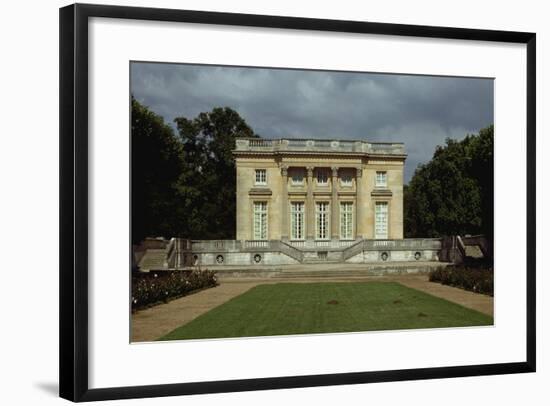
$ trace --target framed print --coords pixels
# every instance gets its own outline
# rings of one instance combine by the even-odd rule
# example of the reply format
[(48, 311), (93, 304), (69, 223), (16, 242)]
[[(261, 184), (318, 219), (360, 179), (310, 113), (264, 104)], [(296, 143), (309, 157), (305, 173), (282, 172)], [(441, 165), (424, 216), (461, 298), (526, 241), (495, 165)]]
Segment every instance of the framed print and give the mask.
[(60, 9), (60, 396), (73, 401), (87, 401), (531, 372), (535, 372), (535, 74), (536, 34), (531, 33), (194, 11), (76, 4)]

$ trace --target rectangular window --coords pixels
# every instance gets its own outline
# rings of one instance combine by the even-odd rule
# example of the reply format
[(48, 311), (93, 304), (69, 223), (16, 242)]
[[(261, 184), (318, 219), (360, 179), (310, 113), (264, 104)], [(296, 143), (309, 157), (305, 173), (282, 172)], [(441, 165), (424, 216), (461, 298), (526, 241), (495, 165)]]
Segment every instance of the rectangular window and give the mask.
[(267, 183), (266, 169), (256, 169), (255, 172), (255, 184), (258, 185), (266, 185)]
[(325, 169), (318, 169), (316, 170), (316, 174), (317, 184), (323, 186), (329, 185), (328, 184), (328, 171)]
[(304, 231), (305, 225), (304, 218), (305, 220), (304, 211), (304, 202), (291, 202), (291, 240), (300, 240), (304, 239)]
[(303, 185), (304, 181), (304, 173), (302, 169), (300, 169), (296, 168), (291, 171), (291, 183), (294, 185)]
[(343, 171), (340, 178), (342, 186), (352, 186), (352, 178), (353, 180), (352, 174), (348, 171)]
[(330, 237), (329, 223), (330, 219), (329, 202), (316, 202), (316, 239), (324, 240), (328, 240)]
[(254, 202), (253, 217), (253, 234), (254, 240), (267, 240), (267, 228), (268, 224), (267, 209), (267, 202)]
[(377, 188), (386, 187), (387, 187), (387, 172), (383, 171), (377, 171), (376, 174), (376, 181), (375, 185)]
[(340, 207), (340, 239), (353, 239), (353, 202), (341, 202)]
[(388, 239), (388, 202), (376, 202), (375, 207), (375, 239)]

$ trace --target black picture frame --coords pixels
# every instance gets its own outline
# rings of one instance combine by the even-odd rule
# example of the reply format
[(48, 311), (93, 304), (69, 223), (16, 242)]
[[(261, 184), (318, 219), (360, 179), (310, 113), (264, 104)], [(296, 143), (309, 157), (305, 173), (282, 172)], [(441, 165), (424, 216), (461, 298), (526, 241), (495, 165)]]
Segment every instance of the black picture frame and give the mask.
[[(60, 290), (60, 396), (73, 402), (228, 392), (411, 380), (534, 372), (536, 368), (536, 229), (535, 174), (536, 162), (536, 37), (535, 33), (347, 21), (276, 16), (82, 4), (74, 4), (60, 9)], [(299, 376), (283, 376), (266, 378), (90, 389), (88, 383), (88, 127), (88, 19), (92, 17), (256, 27), (403, 36), (526, 44), (527, 123), (527, 236), (526, 281), (527, 293), (526, 354), (523, 362), (412, 369)]]

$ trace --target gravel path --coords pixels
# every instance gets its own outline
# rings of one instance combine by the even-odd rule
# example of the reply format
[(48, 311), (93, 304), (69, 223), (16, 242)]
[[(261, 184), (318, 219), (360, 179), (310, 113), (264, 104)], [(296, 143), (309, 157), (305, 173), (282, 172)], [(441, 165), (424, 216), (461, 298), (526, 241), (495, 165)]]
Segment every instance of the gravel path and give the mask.
[(493, 298), (488, 296), (466, 291), (461, 289), (430, 282), (427, 275), (398, 275), (377, 277), (369, 276), (361, 277), (314, 279), (284, 279), (270, 278), (266, 279), (254, 278), (222, 279), (219, 286), (201, 291), (197, 293), (171, 301), (171, 302), (140, 311), (132, 315), (132, 342), (153, 341), (180, 326), (189, 322), (197, 317), (260, 284), (271, 283), (318, 283), (323, 281), (338, 282), (362, 282), (371, 280), (399, 282), (404, 285), (459, 304), (486, 314), (493, 316)]
[(166, 304), (162, 304), (148, 309), (141, 310), (133, 314), (131, 322), (132, 342), (152, 341), (168, 333), (177, 327), (187, 323), (206, 312), (245, 292), (259, 283), (257, 282), (229, 283), (222, 283), (218, 286), (201, 291), (172, 301)]

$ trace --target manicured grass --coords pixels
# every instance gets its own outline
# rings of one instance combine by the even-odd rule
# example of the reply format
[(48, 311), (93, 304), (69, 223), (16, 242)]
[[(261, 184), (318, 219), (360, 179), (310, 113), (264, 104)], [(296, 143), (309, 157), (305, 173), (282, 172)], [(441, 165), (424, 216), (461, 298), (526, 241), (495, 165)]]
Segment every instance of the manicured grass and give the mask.
[(489, 325), (493, 324), (492, 317), (394, 282), (371, 282), (357, 283), (283, 283), (259, 285), (202, 315), (189, 323), (179, 327), (158, 340), (264, 336), (296, 334), (426, 328)]

